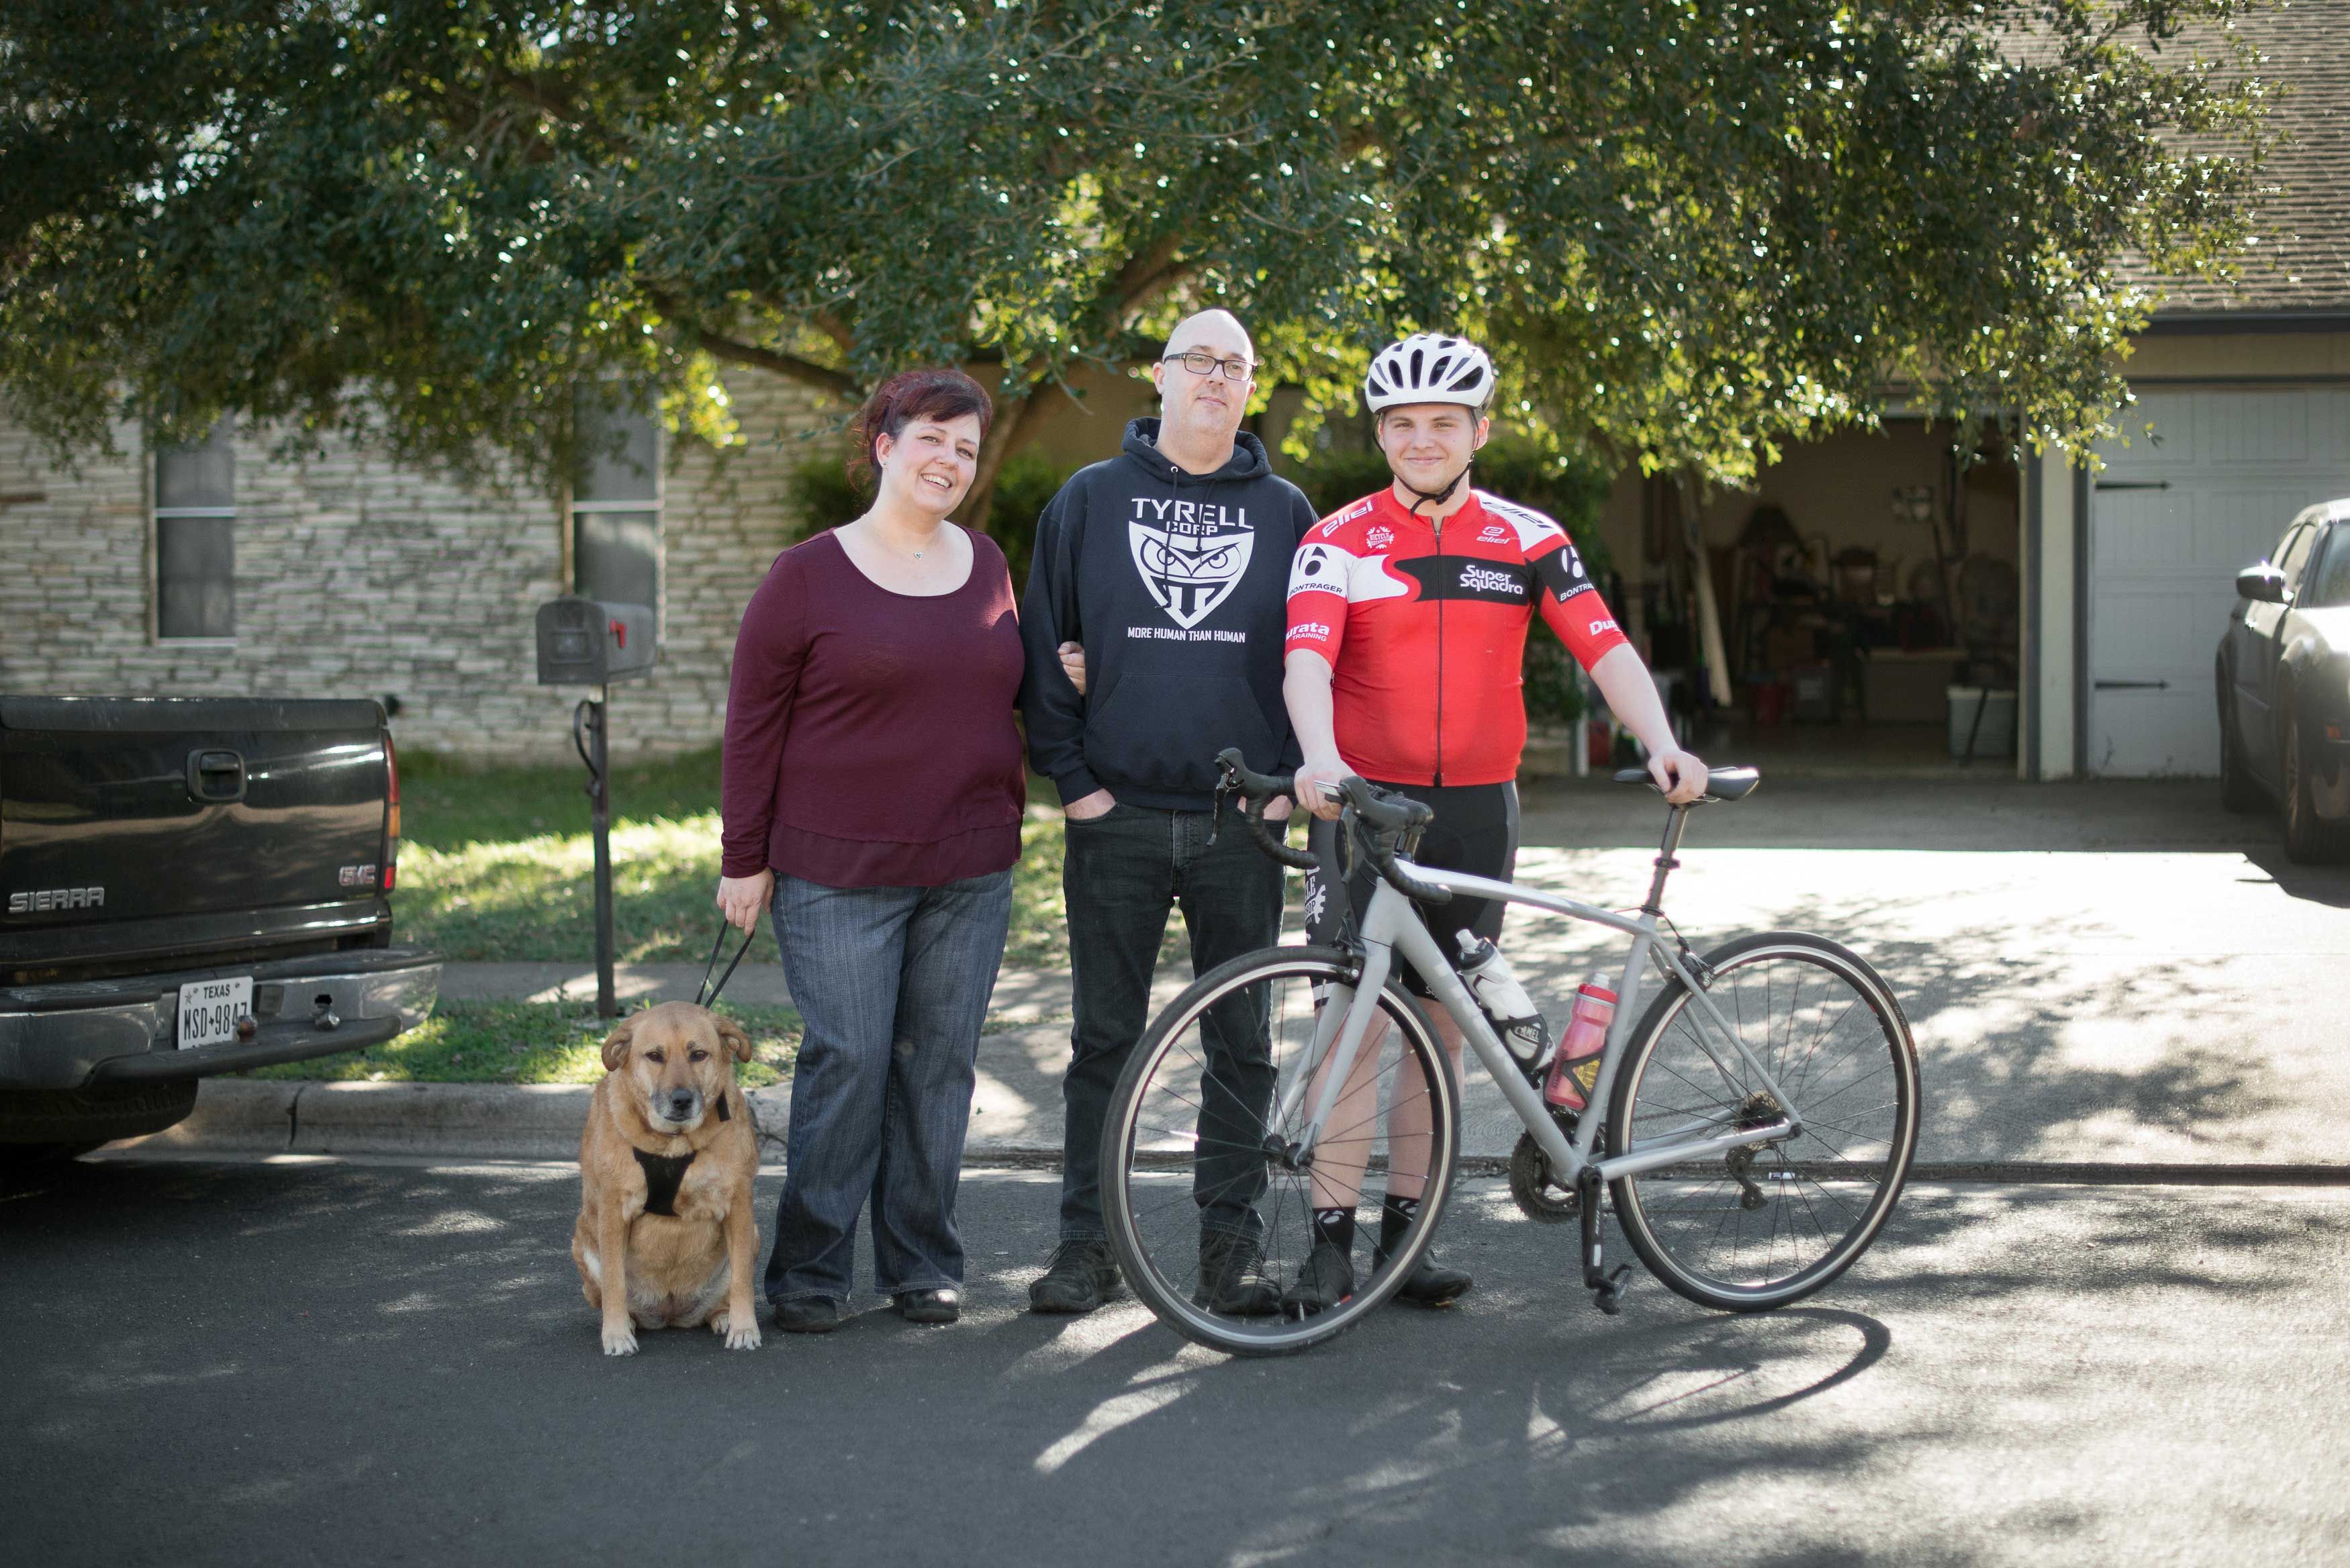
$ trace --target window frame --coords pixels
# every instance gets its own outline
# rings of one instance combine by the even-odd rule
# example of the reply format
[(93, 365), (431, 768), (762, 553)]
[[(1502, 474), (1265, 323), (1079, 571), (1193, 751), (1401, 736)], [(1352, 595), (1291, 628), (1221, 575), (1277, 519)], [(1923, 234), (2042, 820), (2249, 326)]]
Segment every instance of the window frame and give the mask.
[[(234, 503), (226, 506), (166, 506), (161, 503), (162, 462), (169, 452), (150, 438), (145, 466), (147, 528), (147, 629), (150, 645), (175, 649), (234, 649), (239, 646), (238, 618), (234, 605), (234, 568), (231, 566), (231, 631), (225, 636), (186, 637), (167, 635), (162, 628), (161, 544), (165, 522), (182, 519), (224, 518), (231, 523), (232, 558), (235, 535), (234, 524), (241, 511)], [(234, 499), (236, 485), (232, 478), (231, 493)]]
[(665, 639), (667, 573), (666, 566), (667, 542), (666, 523), (668, 432), (657, 411), (649, 408), (639, 416), (646, 420), (651, 437), (651, 497), (618, 500), (581, 500), (577, 472), (564, 487), (564, 550), (567, 592), (585, 597), (588, 591), (581, 580), (580, 522), (583, 515), (650, 513), (653, 519), (653, 609), (656, 640)]

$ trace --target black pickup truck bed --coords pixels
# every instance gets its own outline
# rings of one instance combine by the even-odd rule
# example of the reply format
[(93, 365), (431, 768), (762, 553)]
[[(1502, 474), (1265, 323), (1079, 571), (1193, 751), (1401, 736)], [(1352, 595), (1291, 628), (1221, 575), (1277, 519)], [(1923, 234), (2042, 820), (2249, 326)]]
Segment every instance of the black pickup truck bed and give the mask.
[(0, 1152), (54, 1151), (166, 1127), (192, 1108), (196, 1080), (211, 1074), (366, 1047), (422, 1022), (437, 996), (438, 956), (390, 945), (398, 837), (397, 766), (381, 709), (372, 701), (0, 697)]

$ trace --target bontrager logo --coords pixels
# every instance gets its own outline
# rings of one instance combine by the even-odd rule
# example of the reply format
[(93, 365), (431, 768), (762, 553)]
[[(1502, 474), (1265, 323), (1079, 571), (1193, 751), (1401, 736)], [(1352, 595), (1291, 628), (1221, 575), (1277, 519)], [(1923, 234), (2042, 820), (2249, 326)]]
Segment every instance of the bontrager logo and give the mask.
[(105, 888), (101, 886), (89, 887), (17, 892), (8, 895), (7, 913), (14, 915), (103, 908)]
[(1458, 580), (1461, 587), (1508, 594), (1513, 597), (1524, 597), (1524, 585), (1513, 576), (1472, 564), (1464, 566)]

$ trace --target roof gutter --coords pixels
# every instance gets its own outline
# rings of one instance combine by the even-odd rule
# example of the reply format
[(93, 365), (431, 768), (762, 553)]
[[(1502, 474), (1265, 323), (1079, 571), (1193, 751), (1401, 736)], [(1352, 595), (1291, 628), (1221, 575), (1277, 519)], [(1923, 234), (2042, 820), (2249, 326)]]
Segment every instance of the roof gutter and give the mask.
[(2350, 331), (2350, 306), (2336, 306), (2253, 309), (2199, 309), (2157, 312), (2141, 334), (2149, 337), (2308, 333)]

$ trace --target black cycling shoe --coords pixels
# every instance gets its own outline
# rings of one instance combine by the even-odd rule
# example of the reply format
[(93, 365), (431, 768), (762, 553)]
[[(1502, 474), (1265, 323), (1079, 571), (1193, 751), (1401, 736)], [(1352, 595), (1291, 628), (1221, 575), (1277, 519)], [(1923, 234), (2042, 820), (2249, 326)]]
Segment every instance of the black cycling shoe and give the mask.
[(1202, 1231), (1200, 1246), (1200, 1285), (1191, 1297), (1193, 1303), (1220, 1314), (1241, 1316), (1271, 1316), (1280, 1311), (1280, 1287), (1262, 1272), (1263, 1247), (1249, 1238), (1226, 1231)]
[[(1431, 1251), (1423, 1253), (1412, 1274), (1409, 1276), (1392, 1299), (1418, 1306), (1433, 1308), (1448, 1305), (1473, 1288), (1473, 1278), (1464, 1271), (1441, 1265), (1435, 1262)], [(1374, 1246), (1373, 1257), (1374, 1271), (1385, 1262), (1384, 1251)]]
[(1311, 1314), (1336, 1306), (1353, 1293), (1356, 1282), (1349, 1255), (1334, 1242), (1317, 1241), (1295, 1281), (1280, 1298), (1283, 1310)]
[(1119, 1271), (1107, 1241), (1099, 1239), (1075, 1239), (1063, 1241), (1053, 1255), (1045, 1273), (1030, 1283), (1031, 1312), (1074, 1316), (1092, 1312), (1121, 1293)]
[(773, 1309), (775, 1326), (782, 1332), (809, 1334), (828, 1333), (838, 1327), (839, 1314), (837, 1304), (825, 1297), (804, 1297), (775, 1303)]

